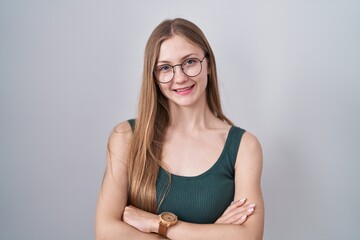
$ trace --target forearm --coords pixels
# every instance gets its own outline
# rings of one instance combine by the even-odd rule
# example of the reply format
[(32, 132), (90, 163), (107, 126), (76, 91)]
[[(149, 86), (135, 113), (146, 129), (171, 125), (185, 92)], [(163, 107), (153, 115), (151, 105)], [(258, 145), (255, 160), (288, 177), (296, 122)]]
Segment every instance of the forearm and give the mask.
[[(249, 211), (248, 207), (253, 205), (241, 207), (243, 203), (239, 201), (229, 207), (224, 213), (229, 219), (222, 221), (222, 223), (206, 224), (197, 224), (180, 221), (174, 225), (169, 227), (168, 230), (167, 237), (172, 240), (181, 240), (214, 239), (214, 240), (218, 239), (223, 240), (223, 239), (250, 240), (261, 240), (263, 235), (264, 217), (262, 203), (260, 206), (255, 212), (251, 211), (252, 213), (250, 217), (245, 222), (237, 223), (238, 220)], [(147, 212), (132, 206), (126, 206), (124, 213), (124, 222), (143, 232), (151, 232), (158, 233), (159, 227), (159, 219), (158, 215)], [(232, 220), (230, 215), (234, 215), (235, 219)], [(236, 211), (240, 208), (240, 212)]]
[(259, 203), (259, 207), (247, 219), (245, 223), (239, 224), (229, 223), (201, 224), (197, 224), (179, 221), (174, 225), (168, 228), (167, 237), (172, 240), (200, 240), (204, 239), (211, 240), (262, 240), (263, 236), (264, 224), (264, 214), (263, 205)]
[(96, 224), (95, 231), (96, 240), (137, 240), (141, 239), (144, 240), (157, 240), (161, 239), (163, 240), (168, 238), (163, 238), (157, 234), (153, 233), (145, 233), (140, 231), (136, 229), (124, 222), (119, 220), (111, 220), (113, 221), (109, 221)]
[(219, 239), (222, 240), (224, 239), (229, 240), (235, 239), (238, 240), (246, 239), (244, 240), (261, 240), (263, 234), (262, 229), (252, 228), (252, 226), (241, 225), (235, 224), (195, 224), (184, 222), (179, 221), (176, 225), (169, 228), (167, 235), (169, 239), (174, 240), (181, 240), (185, 239), (190, 240), (200, 240), (204, 239), (215, 240)]

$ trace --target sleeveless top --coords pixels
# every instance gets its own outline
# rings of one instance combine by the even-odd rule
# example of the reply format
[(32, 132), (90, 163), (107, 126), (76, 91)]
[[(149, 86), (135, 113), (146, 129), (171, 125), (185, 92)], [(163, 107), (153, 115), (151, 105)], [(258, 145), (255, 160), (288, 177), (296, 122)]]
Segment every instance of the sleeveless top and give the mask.
[[(165, 212), (171, 212), (178, 216), (178, 219), (186, 222), (206, 224), (207, 223), (214, 223), (222, 214), (234, 199), (234, 193), (235, 163), (240, 143), (244, 130), (235, 126), (231, 126), (226, 139), (222, 152), (217, 160), (212, 167), (200, 175), (191, 177), (181, 176), (167, 173), (164, 169), (160, 168), (159, 171), (156, 186), (156, 194), (158, 213)], [(132, 119), (128, 121), (134, 130), (135, 120)], [(170, 174), (170, 186), (169, 183), (169, 174)]]

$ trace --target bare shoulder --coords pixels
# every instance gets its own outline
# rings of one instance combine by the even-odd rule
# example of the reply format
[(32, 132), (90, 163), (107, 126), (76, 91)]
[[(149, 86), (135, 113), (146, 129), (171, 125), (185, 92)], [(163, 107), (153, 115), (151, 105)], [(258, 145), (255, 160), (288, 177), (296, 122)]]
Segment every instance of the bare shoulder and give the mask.
[(123, 121), (119, 123), (113, 128), (113, 132), (125, 134), (131, 133), (132, 131), (129, 121)]
[(128, 121), (124, 121), (119, 123), (113, 128), (109, 138), (109, 142), (118, 140), (122, 141), (125, 140), (129, 140), (130, 137), (131, 139), (132, 133), (132, 129)]
[(244, 151), (250, 151), (255, 152), (262, 151), (261, 149), (261, 145), (259, 141), (256, 136), (251, 133), (247, 131), (246, 131), (243, 136), (241, 142), (240, 148), (243, 148)]
[(242, 137), (238, 153), (237, 162), (236, 166), (237, 165), (241, 162), (243, 164), (249, 164), (253, 165), (253, 164), (257, 165), (262, 166), (262, 148), (260, 143), (256, 136), (251, 133), (247, 131)]
[(115, 157), (115, 159), (118, 159), (123, 160), (128, 151), (130, 145), (132, 134), (132, 129), (128, 121), (123, 121), (116, 125), (111, 132), (108, 142), (108, 152), (110, 156)]

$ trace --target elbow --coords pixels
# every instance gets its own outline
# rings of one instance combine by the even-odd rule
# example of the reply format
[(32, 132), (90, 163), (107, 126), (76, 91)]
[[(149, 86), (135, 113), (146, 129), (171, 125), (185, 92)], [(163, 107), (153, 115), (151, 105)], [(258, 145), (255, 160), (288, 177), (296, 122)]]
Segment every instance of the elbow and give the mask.
[(95, 230), (95, 240), (105, 240), (114, 239), (110, 236), (109, 236), (108, 232), (107, 234), (106, 231), (102, 228), (96, 227)]
[(94, 226), (94, 230), (95, 240), (108, 240), (109, 238), (106, 233), (107, 232), (104, 227), (104, 224), (102, 224), (97, 221), (96, 221)]
[(257, 232), (255, 233), (249, 238), (247, 239), (258, 240), (262, 240), (263, 238), (263, 231), (259, 231), (261, 232)]
[[(255, 240), (263, 240), (263, 235), (261, 234), (250, 234), (252, 235), (245, 234), (248, 236), (243, 236), (239, 239)], [(240, 238), (235, 238), (238, 239)]]
[(106, 240), (106, 238), (103, 231), (102, 230), (99, 226), (95, 225), (94, 234), (95, 236), (95, 240)]
[(240, 225), (237, 234), (236, 233), (237, 237), (234, 239), (240, 240), (238, 239), (255, 240), (263, 240), (263, 236), (264, 230), (263, 228), (254, 227), (246, 226), (246, 224), (242, 225)]
[(107, 239), (103, 236), (96, 233), (95, 234), (95, 240), (105, 240)]
[(245, 239), (258, 240), (263, 240), (263, 230), (259, 230), (259, 231), (254, 232), (247, 238)]
[(109, 220), (103, 221), (105, 220), (101, 221), (95, 222), (94, 230), (95, 240), (113, 240), (128, 239), (127, 237), (128, 235), (126, 230), (124, 227), (124, 223), (123, 225), (121, 221)]

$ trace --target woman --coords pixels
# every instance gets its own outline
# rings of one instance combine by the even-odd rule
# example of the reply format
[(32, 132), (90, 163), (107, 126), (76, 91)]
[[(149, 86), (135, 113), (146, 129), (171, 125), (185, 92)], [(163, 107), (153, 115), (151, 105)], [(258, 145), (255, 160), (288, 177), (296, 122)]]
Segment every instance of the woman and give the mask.
[(158, 239), (162, 238), (187, 240), (196, 239), (263, 239), (264, 209), (260, 183), (262, 167), (262, 153), (260, 144), (252, 134), (234, 126), (231, 121), (224, 116), (220, 104), (215, 60), (214, 55), (202, 31), (194, 24), (184, 19), (165, 20), (154, 29), (147, 43), (145, 51), (143, 79), (137, 118), (117, 125), (110, 137), (108, 145), (108, 164), (98, 201), (95, 227), (96, 239)]

